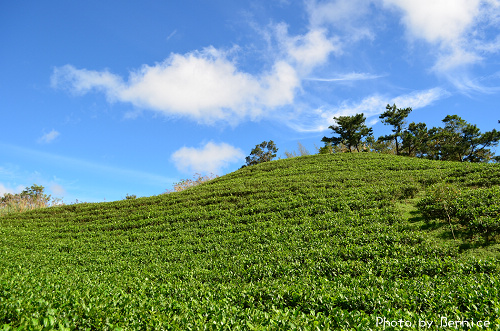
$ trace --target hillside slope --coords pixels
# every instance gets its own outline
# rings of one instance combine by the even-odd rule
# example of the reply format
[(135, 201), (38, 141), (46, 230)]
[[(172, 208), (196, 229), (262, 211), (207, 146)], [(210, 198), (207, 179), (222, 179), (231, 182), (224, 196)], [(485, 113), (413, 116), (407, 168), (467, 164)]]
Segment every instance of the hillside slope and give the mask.
[(446, 181), (462, 186), (477, 187), (500, 185), (500, 165), (440, 162), (386, 155), (362, 154), (319, 155), (274, 161), (242, 169), (183, 192), (109, 203), (69, 205), (0, 217), (0, 326), (27, 329), (152, 329), (272, 329), (382, 329), (381, 321), (404, 321), (416, 328), (420, 320), (439, 325), (442, 320), (488, 321), (493, 329), (500, 328), (500, 285), (498, 245), (483, 246), (478, 252), (487, 251), (487, 260), (463, 244), (465, 239), (451, 240), (446, 226), (425, 226), (413, 205), (430, 184)]

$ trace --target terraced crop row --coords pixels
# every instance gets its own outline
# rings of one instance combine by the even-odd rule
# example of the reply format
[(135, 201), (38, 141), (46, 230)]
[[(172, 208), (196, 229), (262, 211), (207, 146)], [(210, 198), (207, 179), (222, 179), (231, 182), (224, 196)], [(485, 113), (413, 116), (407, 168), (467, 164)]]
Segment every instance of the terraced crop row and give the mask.
[[(494, 187), (499, 184), (500, 169), (499, 165), (440, 162), (393, 156), (362, 154), (317, 155), (270, 162), (243, 169), (181, 192), (138, 199), (96, 204), (82, 204), (45, 209), (0, 217), (0, 329), (119, 329), (211, 329), (215, 330), (292, 329), (379, 329), (379, 320), (433, 321), (438, 325), (441, 318), (489, 321), (494, 328), (500, 328), (500, 284), (498, 255), (487, 259), (479, 259), (465, 253), (461, 242), (438, 238), (423, 230), (421, 221), (413, 206), (431, 184), (446, 182), (465, 188)], [(411, 218), (401, 205), (414, 210)]]

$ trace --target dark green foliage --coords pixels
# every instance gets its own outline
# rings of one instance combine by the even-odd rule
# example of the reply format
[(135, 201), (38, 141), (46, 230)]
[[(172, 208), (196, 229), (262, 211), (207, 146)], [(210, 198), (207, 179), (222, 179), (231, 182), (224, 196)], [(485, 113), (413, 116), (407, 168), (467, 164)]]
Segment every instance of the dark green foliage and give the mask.
[(426, 124), (421, 122), (419, 123), (411, 122), (408, 127), (402, 134), (402, 154), (409, 156), (423, 157), (426, 153), (427, 149), (427, 144), (429, 137), (428, 130)]
[(386, 141), (390, 141), (394, 140), (396, 149), (396, 155), (400, 154), (399, 144), (400, 144), (399, 138), (403, 135), (404, 126), (406, 122), (405, 121), (408, 116), (412, 110), (410, 107), (406, 108), (398, 108), (394, 103), (393, 107), (388, 104), (386, 107), (386, 111), (379, 116), (383, 123), (389, 125), (393, 126), (392, 130), (393, 134), (384, 136), (379, 138), (379, 140)]
[(420, 200), (417, 206), (427, 220), (437, 219), (441, 219), (460, 224), (471, 236), (478, 235), (482, 235), (488, 240), (493, 236), (500, 234), (500, 186), (494, 186), (487, 188), (460, 188), (456, 185), (441, 183), (431, 187), (424, 198)]
[(427, 157), (431, 159), (440, 160), (480, 162), (488, 161), (492, 156), (491, 152), (489, 148), (498, 145), (500, 138), (500, 132), (495, 130), (483, 133), (480, 132), (479, 128), (475, 125), (468, 123), (457, 115), (448, 115), (443, 119), (444, 127), (434, 128), (430, 129), (428, 133), (429, 137), (428, 142)]
[(324, 147), (319, 149), (319, 154), (330, 154), (336, 152), (352, 151), (375, 152), (380, 153), (413, 156), (435, 160), (469, 162), (499, 162), (500, 156), (493, 156), (490, 148), (497, 146), (500, 141), (500, 131), (494, 130), (482, 133), (476, 125), (470, 124), (457, 115), (448, 115), (443, 119), (444, 127), (434, 127), (428, 131), (426, 124), (413, 122), (405, 128), (406, 120), (413, 108), (399, 109), (395, 104), (391, 107), (388, 103), (385, 112), (379, 116), (384, 124), (393, 125), (392, 134), (380, 137), (376, 140), (372, 137), (372, 129), (364, 125), (365, 119), (363, 114), (335, 117), (337, 124), (329, 127), (338, 137), (323, 137)]
[(395, 154), (395, 145), (393, 141), (379, 139), (375, 140), (374, 136), (370, 136), (366, 138), (366, 148), (362, 151), (369, 152), (373, 152), (385, 154)]
[(427, 220), (440, 219), (448, 219), (452, 210), (455, 199), (461, 194), (461, 190), (457, 186), (446, 183), (439, 183), (431, 186), (427, 189), (426, 196), (417, 203), (417, 206), (422, 214)]
[[(372, 135), (372, 129), (367, 127), (365, 124), (366, 119), (363, 114), (357, 114), (352, 116), (345, 116), (333, 117), (337, 124), (337, 125), (328, 126), (339, 136), (337, 137), (323, 137), (322, 141), (325, 142), (325, 147), (330, 143), (336, 146), (342, 144), (346, 146), (348, 151), (350, 152), (354, 149), (358, 152), (360, 152), (360, 146), (363, 142), (365, 138)], [(327, 150), (321, 150), (323, 153)]]
[(255, 146), (255, 148), (251, 151), (250, 155), (246, 157), (246, 166), (250, 166), (255, 165), (261, 163), (270, 161), (275, 158), (277, 153), (278, 149), (272, 140), (268, 141), (270, 142), (264, 141), (260, 144)]
[(419, 319), (439, 322), (442, 315), (450, 319), (489, 320), (497, 329), (500, 324), (500, 282), (498, 258), (479, 259), (461, 254), (459, 243), (437, 240), (402, 212), (399, 207), (430, 185), (448, 180), (460, 188), (482, 187), (500, 177), (500, 167), (495, 164), (464, 164), (368, 153), (342, 154), (309, 156), (268, 162), (245, 168), (177, 193), (98, 204), (78, 204), (0, 216), (0, 329), (41, 330), (63, 329), (94, 330), (306, 330), (377, 330), (376, 317), (384, 317), (391, 320), (407, 319), (417, 324)]
[(500, 186), (495, 186), (490, 188), (481, 188), (467, 191), (457, 198), (455, 202), (456, 216), (464, 226), (468, 227), (473, 234), (479, 234), (485, 236), (488, 241), (491, 237), (500, 233), (500, 207), (499, 203), (500, 199)]

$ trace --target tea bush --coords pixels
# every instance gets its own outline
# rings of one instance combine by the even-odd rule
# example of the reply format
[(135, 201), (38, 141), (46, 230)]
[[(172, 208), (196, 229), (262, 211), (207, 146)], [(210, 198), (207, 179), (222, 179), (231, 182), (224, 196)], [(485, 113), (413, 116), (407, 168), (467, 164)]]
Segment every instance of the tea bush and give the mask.
[(417, 206), (424, 217), (429, 220), (436, 219), (441, 219), (446, 220), (456, 215), (456, 200), (462, 193), (461, 189), (452, 184), (446, 183), (441, 183), (437, 184), (434, 184), (428, 188), (425, 197), (420, 200), (417, 204)]
[(468, 227), (472, 233), (484, 235), (487, 239), (500, 233), (500, 186), (494, 186), (489, 188), (481, 188), (468, 190), (454, 200), (454, 205), (455, 215), (463, 225)]
[(468, 188), (462, 189), (454, 185), (446, 183), (432, 185), (428, 190), (425, 197), (418, 202), (417, 206), (427, 220), (436, 219), (440, 219), (452, 221), (461, 224), (472, 235), (482, 235), (488, 240), (493, 236), (500, 234), (500, 187), (496, 186), (472, 189)]
[[(498, 207), (497, 191), (486, 191), (478, 184), (481, 174), (500, 177), (500, 166), (486, 164), (470, 165), (466, 170), (463, 164), (367, 153), (304, 156), (268, 162), (245, 168), (179, 192), (113, 202), (74, 204), (0, 216), (0, 330), (379, 330), (378, 319), (411, 321), (415, 330), (419, 320), (433, 321), (436, 326), (441, 318), (490, 321), (493, 330), (500, 327), (500, 271), (498, 255), (482, 258), (464, 252), (459, 241), (439, 240), (400, 209), (400, 205), (413, 208), (414, 199), (433, 183), (447, 182), (465, 192), (484, 192), (477, 199)], [(485, 207), (479, 214), (490, 217), (496, 214)], [(472, 203), (468, 210), (480, 208)]]

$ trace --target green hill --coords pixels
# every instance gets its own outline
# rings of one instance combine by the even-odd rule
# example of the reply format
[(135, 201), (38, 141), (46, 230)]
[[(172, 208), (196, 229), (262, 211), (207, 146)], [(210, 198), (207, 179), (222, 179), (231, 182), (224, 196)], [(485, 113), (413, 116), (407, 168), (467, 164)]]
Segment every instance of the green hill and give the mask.
[(307, 156), (269, 162), (245, 168), (181, 192), (131, 200), (93, 204), (78, 204), (0, 216), (0, 330), (21, 329), (48, 330), (65, 328), (95, 330), (116, 329), (137, 330), (156, 329), (271, 330), (384, 329), (418, 328), (419, 323), (432, 323), (431, 330), (448, 321), (475, 322), (488, 320), (490, 329), (500, 329), (500, 244), (473, 235), (455, 223), (455, 241), (446, 220), (425, 221), (415, 206), (432, 184), (447, 182), (465, 190), (499, 186), (500, 182), (500, 165), (443, 162), (368, 153)]

